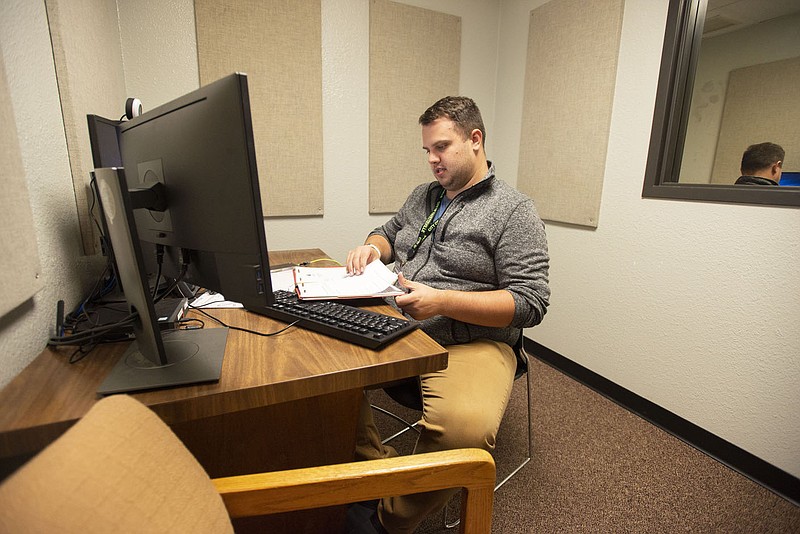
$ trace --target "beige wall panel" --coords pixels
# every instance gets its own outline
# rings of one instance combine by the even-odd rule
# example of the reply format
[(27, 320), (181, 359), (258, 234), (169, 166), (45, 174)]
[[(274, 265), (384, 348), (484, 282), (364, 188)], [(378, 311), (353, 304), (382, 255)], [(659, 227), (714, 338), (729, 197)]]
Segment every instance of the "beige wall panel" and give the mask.
[(117, 120), (123, 113), (126, 99), (116, 6), (115, 0), (46, 0), (46, 4), (58, 85), (77, 208), (85, 253), (92, 254), (99, 252), (99, 241), (95, 234), (95, 227), (89, 209), (92, 203), (89, 172), (93, 169), (86, 114), (95, 114)]
[(0, 317), (33, 296), (42, 286), (40, 275), (40, 265), (33, 219), (21, 156), (8, 84), (7, 84), (2, 52), (0, 55), (0, 122), (3, 126), (0, 130), (0, 187), (4, 191), (0, 198)]
[(530, 19), (519, 164), (518, 189), (533, 197), (542, 219), (595, 227), (598, 223), (616, 75), (624, 0), (554, 0), (530, 12)]
[(789, 59), (751, 66), (731, 71), (729, 79), (712, 174), (712, 183), (733, 184), (739, 176), (742, 154), (749, 145), (764, 142), (772, 142), (781, 145), (786, 152), (784, 171), (800, 171), (800, 124), (797, 120), (797, 112), (800, 108), (800, 56)]
[(247, 72), (263, 207), (266, 216), (286, 216), (319, 215), (323, 213), (323, 188), (321, 15), (320, 0), (305, 0), (301, 2), (288, 2), (280, 0), (195, 0), (195, 8), (200, 84), (205, 85), (234, 72)]
[(369, 84), (370, 105), (369, 134), (369, 210), (372, 214), (397, 212), (413, 186), (433, 179), (422, 148), (421, 133), (418, 118), (432, 103), (445, 96), (458, 94), (459, 88), (461, 38), (461, 18), (454, 16), (384, 0), (372, 0), (370, 4), (370, 61)]

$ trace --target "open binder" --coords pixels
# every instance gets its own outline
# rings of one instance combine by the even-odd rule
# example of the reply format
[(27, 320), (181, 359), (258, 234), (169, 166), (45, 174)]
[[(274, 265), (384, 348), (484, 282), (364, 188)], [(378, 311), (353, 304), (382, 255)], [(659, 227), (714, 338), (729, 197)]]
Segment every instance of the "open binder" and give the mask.
[(394, 296), (403, 294), (404, 290), (397, 286), (398, 276), (384, 265), (380, 260), (375, 260), (367, 266), (361, 275), (349, 275), (344, 267), (293, 267), (293, 273), (295, 286), (299, 298), (303, 300), (320, 300), (364, 298)]

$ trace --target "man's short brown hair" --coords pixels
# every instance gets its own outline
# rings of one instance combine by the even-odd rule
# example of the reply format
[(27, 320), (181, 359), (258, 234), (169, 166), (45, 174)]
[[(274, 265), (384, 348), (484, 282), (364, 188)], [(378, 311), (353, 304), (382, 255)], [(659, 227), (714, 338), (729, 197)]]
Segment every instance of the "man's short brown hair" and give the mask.
[(428, 108), (419, 118), (419, 124), (424, 126), (430, 124), (440, 118), (446, 118), (452, 121), (455, 125), (456, 130), (463, 135), (465, 139), (469, 137), (472, 131), (476, 129), (480, 130), (482, 134), (482, 144), (485, 144), (486, 133), (480, 111), (474, 101), (468, 97), (458, 96), (448, 96), (441, 99)]

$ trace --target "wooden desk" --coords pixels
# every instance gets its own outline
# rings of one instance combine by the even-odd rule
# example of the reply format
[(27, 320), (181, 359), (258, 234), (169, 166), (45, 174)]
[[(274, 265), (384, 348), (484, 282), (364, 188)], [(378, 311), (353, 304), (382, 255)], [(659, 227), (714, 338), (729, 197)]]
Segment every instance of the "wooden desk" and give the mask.
[[(230, 330), (220, 382), (132, 394), (156, 412), (176, 432), (212, 477), (351, 461), (353, 452), (358, 408), (364, 388), (444, 368), (447, 364), (447, 351), (419, 330), (376, 352), (298, 328), (292, 328), (277, 336), (266, 337)], [(76, 364), (66, 362), (73, 348), (48, 348), (0, 392), (0, 475), (5, 475), (63, 433), (98, 400), (96, 389), (127, 347), (126, 343), (100, 346)], [(240, 310), (211, 310), (212, 314), (229, 324), (263, 332), (276, 331), (285, 324)], [(320, 249), (270, 253), (270, 263), (299, 262), (326, 256)], [(374, 309), (391, 314), (391, 307), (384, 305)], [(216, 326), (205, 318), (206, 327)]]

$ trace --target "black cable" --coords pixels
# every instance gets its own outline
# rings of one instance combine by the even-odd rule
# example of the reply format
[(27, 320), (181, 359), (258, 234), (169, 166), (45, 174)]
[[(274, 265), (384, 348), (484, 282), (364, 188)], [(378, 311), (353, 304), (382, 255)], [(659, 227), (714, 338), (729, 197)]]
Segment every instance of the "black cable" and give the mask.
[(269, 333), (258, 332), (244, 328), (229, 325), (217, 318), (204, 311), (202, 308), (189, 305), (190, 309), (196, 310), (206, 316), (223, 326), (233, 330), (240, 331), (264, 337), (273, 336), (283, 332), (296, 325), (300, 321), (298, 320), (293, 322), (281, 329), (277, 331)]
[(100, 289), (101, 284), (111, 267), (108, 261), (104, 270), (87, 297), (85, 298), (77, 308), (65, 316), (64, 319), (63, 325), (65, 329), (73, 328), (79, 324), (83, 319), (91, 323), (91, 318), (88, 313), (86, 308), (89, 303), (93, 302), (104, 294), (104, 290)]
[(73, 364), (78, 362), (91, 352), (98, 344), (91, 344), (88, 349), (85, 349), (85, 346), (81, 346), (76, 349), (70, 356), (67, 363)]
[(53, 336), (49, 338), (48, 344), (53, 346), (68, 345), (84, 345), (90, 343), (101, 341), (104, 335), (117, 328), (128, 325), (134, 321), (138, 314), (134, 313), (119, 321), (100, 326), (97, 326), (85, 331), (61, 336)]
[(176, 279), (175, 278), (168, 288), (158, 296), (154, 298), (154, 304), (160, 301), (174, 290), (185, 276), (188, 270), (188, 267), (191, 262), (190, 257), (190, 251), (186, 249), (181, 249), (182, 253), (182, 262), (181, 271)]
[(203, 320), (196, 318), (184, 318), (177, 321), (177, 325), (183, 325), (187, 323), (196, 322), (201, 326), (191, 326), (186, 329), (201, 329), (205, 327), (205, 323)]
[(154, 299), (154, 303), (157, 297), (158, 289), (162, 273), (163, 263), (163, 259), (165, 251), (165, 248), (163, 244), (156, 244), (156, 252), (157, 270), (153, 292), (152, 298)]
[(102, 239), (106, 237), (101, 226), (98, 222), (94, 214), (94, 209), (97, 203), (99, 196), (96, 179), (93, 175), (90, 181), (90, 187), (92, 191), (92, 202), (89, 208), (89, 212), (92, 216), (92, 219), (97, 228)]
[(95, 214), (95, 208), (99, 203), (99, 193), (96, 178), (93, 174), (89, 184), (92, 191), (92, 202), (89, 208), (89, 212), (94, 223), (97, 228), (103, 251), (107, 256), (106, 272), (111, 272), (111, 277), (110, 282), (102, 292), (103, 295), (109, 292), (116, 286), (116, 272), (112, 265), (113, 259), (113, 251), (109, 241), (109, 237), (106, 235)]

